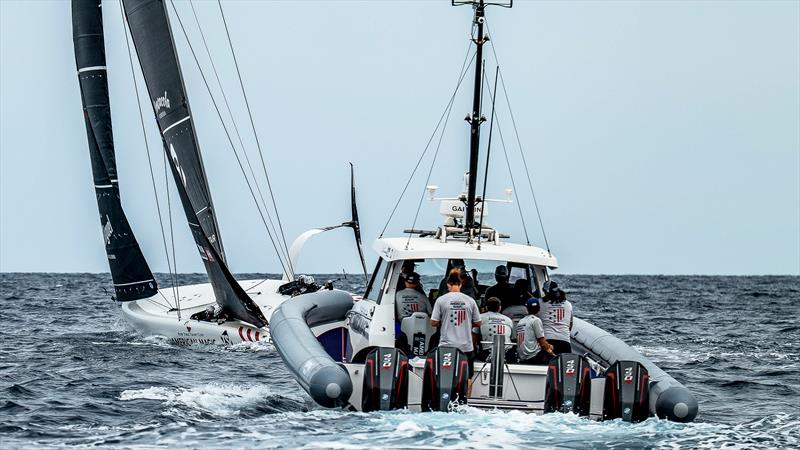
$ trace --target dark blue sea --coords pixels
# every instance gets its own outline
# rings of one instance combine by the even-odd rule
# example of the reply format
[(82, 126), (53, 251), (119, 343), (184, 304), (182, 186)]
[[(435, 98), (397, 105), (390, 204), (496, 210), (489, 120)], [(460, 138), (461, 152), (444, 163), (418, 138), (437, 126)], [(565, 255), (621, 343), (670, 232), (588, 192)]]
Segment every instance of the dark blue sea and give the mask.
[[(595, 422), (564, 414), (532, 415), (519, 412), (484, 412), (467, 407), (453, 413), (356, 413), (316, 407), (287, 372), (274, 348), (268, 344), (223, 347), (176, 347), (156, 338), (141, 338), (124, 324), (117, 304), (110, 300), (110, 276), (103, 274), (0, 274), (0, 449), (65, 447), (184, 448), (521, 448), (800, 448), (800, 277), (610, 276), (560, 276), (578, 315), (610, 331), (637, 348), (693, 391), (701, 404), (697, 422), (682, 425), (651, 418), (643, 423)], [(337, 282), (338, 287), (361, 291), (361, 278), (355, 276)], [(180, 283), (204, 282), (203, 275), (184, 275)]]

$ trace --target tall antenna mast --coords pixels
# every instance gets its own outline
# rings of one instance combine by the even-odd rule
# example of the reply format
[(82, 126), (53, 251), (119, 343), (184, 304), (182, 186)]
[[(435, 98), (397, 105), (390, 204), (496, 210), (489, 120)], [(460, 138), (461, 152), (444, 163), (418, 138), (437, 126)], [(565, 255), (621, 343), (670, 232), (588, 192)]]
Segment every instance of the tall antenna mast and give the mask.
[(468, 178), (468, 190), (466, 202), (465, 223), (464, 222), (465, 231), (470, 237), (475, 225), (475, 216), (476, 196), (481, 124), (486, 120), (481, 113), (481, 102), (483, 67), (483, 45), (489, 39), (484, 35), (485, 15), (485, 8), (492, 5), (512, 8), (513, 0), (505, 2), (487, 2), (483, 0), (458, 1), (452, 0), (452, 6), (472, 5), (474, 9), (474, 17), (473, 22), (476, 27), (477, 31), (473, 41), (476, 46), (476, 57), (472, 112), (464, 119), (470, 124), (470, 154)]

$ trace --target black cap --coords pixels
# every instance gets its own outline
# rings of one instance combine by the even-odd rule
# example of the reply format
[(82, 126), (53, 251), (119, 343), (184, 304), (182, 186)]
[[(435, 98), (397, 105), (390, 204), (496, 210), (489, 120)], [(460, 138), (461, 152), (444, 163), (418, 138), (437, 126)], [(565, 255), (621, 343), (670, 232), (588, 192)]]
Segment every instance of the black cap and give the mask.
[(509, 278), (509, 273), (508, 268), (504, 265), (500, 265), (496, 267), (495, 272), (495, 277), (500, 278), (506, 279)]
[(557, 283), (553, 280), (547, 280), (543, 285), (543, 291), (546, 293), (553, 293), (559, 289), (559, 287)]
[(414, 283), (418, 283), (420, 280), (420, 275), (415, 272), (407, 272), (402, 274), (403, 280), (406, 282)]

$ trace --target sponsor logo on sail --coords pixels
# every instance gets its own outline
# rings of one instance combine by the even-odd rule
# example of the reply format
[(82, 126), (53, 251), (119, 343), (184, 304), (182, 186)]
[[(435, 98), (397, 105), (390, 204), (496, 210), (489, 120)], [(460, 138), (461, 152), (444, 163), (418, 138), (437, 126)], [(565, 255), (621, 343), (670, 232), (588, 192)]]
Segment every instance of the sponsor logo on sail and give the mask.
[(153, 102), (154, 108), (159, 118), (163, 117), (167, 113), (159, 110), (163, 109), (170, 109), (170, 101), (165, 90), (163, 95), (156, 98)]
[(103, 227), (104, 236), (106, 243), (106, 245), (110, 245), (110, 238), (114, 231), (112, 226), (110, 222), (110, 218), (107, 214), (105, 217), (105, 223)]

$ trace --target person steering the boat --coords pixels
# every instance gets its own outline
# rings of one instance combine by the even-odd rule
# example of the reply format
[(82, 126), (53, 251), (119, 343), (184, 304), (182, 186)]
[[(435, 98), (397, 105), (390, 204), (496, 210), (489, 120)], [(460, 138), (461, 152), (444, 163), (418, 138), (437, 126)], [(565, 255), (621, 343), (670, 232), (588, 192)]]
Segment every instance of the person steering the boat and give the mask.
[(482, 324), (478, 306), (474, 299), (462, 292), (462, 271), (453, 268), (448, 275), (446, 282), (448, 292), (438, 298), (433, 308), (431, 324), (435, 327), (439, 327), (439, 346), (449, 346), (457, 348), (466, 354), (468, 358), (468, 373), (469, 377), (468, 388), (468, 395), (471, 394), (473, 369), (473, 365), (475, 357), (473, 338), (473, 328), (479, 328)]
[(452, 259), (449, 264), (450, 270), (443, 280), (439, 283), (439, 294), (440, 296), (448, 292), (448, 279), (449, 275), (453, 270), (458, 269), (462, 280), (460, 292), (465, 294), (477, 300), (479, 296), (478, 291), (472, 278), (465, 267), (465, 263), (463, 259)]
[(431, 311), (430, 305), (426, 296), (419, 291), (420, 277), (416, 272), (411, 271), (399, 274), (404, 284), (404, 288), (396, 293), (395, 298), (396, 321), (402, 321), (404, 318), (409, 317), (416, 312), (423, 312), (430, 315)]
[(565, 292), (558, 285), (554, 280), (549, 280), (544, 283), (543, 290), (545, 294), (540, 310), (537, 315), (542, 320), (545, 336), (548, 342), (553, 345), (555, 354), (567, 353), (571, 353), (570, 333), (573, 325), (573, 309), (572, 305), (566, 298)]
[(511, 342), (514, 325), (510, 318), (500, 313), (501, 300), (495, 297), (490, 297), (486, 302), (487, 312), (480, 315), (481, 322), (481, 326), (473, 329), (473, 334), (480, 336), (480, 351), (477, 352), (476, 358), (483, 361), (488, 360), (492, 346), (491, 342), (495, 335), (504, 335), (506, 343)]
[(506, 265), (498, 265), (495, 270), (494, 277), (495, 275), (496, 284), (488, 288), (485, 294), (485, 298), (497, 297), (501, 302), (501, 310), (507, 308), (512, 305), (515, 297), (513, 288), (509, 281), (509, 271)]
[(517, 351), (519, 364), (536, 365), (546, 365), (551, 357), (555, 356), (552, 346), (545, 338), (542, 321), (537, 315), (540, 310), (540, 300), (534, 297), (530, 297), (526, 303), (526, 307), (529, 314), (518, 322), (516, 327), (517, 341)]
[(533, 297), (528, 288), (529, 287), (529, 283), (527, 279), (517, 279), (514, 285), (513, 295), (509, 305), (502, 310), (502, 314), (508, 316), (512, 321), (515, 328), (521, 319), (528, 315), (528, 311), (525, 305), (528, 298)]

